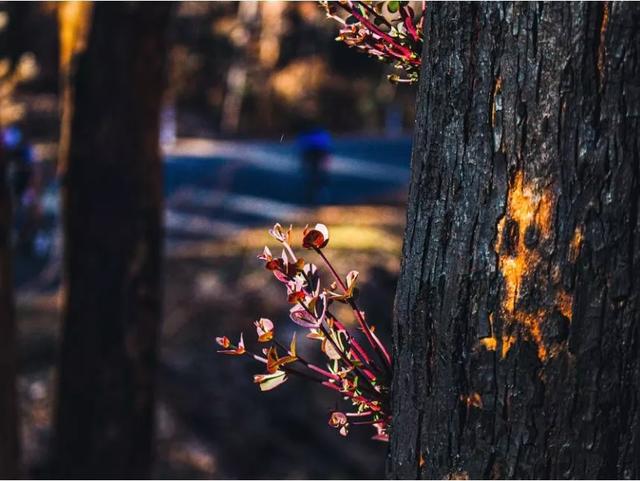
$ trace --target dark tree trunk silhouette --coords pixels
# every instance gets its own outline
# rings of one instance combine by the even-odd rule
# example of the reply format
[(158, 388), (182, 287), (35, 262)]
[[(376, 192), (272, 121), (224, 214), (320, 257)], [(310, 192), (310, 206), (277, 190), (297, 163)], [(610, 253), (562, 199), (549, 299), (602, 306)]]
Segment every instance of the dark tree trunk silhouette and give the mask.
[[(17, 388), (17, 330), (15, 312), (13, 269), (12, 220), (12, 198), (9, 174), (11, 159), (4, 145), (4, 139), (0, 137), (0, 478), (12, 478), (20, 476), (19, 414)], [(16, 73), (16, 67), (24, 46), (20, 40), (19, 33), (26, 8), (22, 5), (12, 3), (3, 5), (1, 9), (7, 20), (0, 37), (0, 58), (9, 64), (9, 70), (0, 77), (0, 128), (5, 128), (16, 120), (15, 116), (7, 115), (4, 110), (12, 104), (14, 90), (19, 81), (19, 77)]]
[(8, 163), (0, 138), (0, 478), (12, 478), (18, 476), (19, 461), (18, 416), (16, 379), (17, 373), (16, 328), (14, 310), (14, 304), (11, 233), (11, 200), (10, 189), (7, 177)]
[(66, 150), (61, 162), (65, 239), (63, 329), (56, 414), (53, 468), (56, 475), (72, 476), (140, 477), (149, 475), (152, 452), (154, 405), (154, 382), (161, 311), (162, 189), (162, 168), (158, 145), (159, 117), (165, 76), (166, 36), (171, 4), (126, 2), (115, 4), (97, 2), (94, 6), (85, 48), (72, 61), (66, 120)]
[(636, 478), (640, 476), (640, 33), (640, 6), (628, 3), (429, 3), (412, 162), (412, 173), (402, 269), (395, 303), (393, 413), (389, 476), (396, 478)]

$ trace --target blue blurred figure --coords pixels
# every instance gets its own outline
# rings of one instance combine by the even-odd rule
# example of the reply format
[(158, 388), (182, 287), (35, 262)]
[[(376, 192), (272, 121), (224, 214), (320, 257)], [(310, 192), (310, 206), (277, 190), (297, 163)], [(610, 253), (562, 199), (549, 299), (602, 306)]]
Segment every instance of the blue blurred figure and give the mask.
[(3, 143), (9, 166), (9, 179), (14, 199), (19, 201), (27, 190), (33, 169), (33, 158), (31, 146), (25, 142), (22, 131), (16, 126), (9, 126), (2, 133)]
[(297, 139), (297, 143), (305, 176), (305, 199), (308, 205), (313, 205), (329, 202), (328, 175), (328, 167), (333, 146), (330, 133), (322, 127), (313, 123), (309, 122), (304, 125), (299, 134)]
[(22, 130), (17, 126), (9, 126), (2, 131), (2, 142), (8, 166), (8, 179), (12, 195), (17, 246), (28, 254), (32, 254), (33, 243), (37, 228), (38, 206), (38, 200), (35, 190), (32, 185), (32, 181), (34, 169), (33, 147), (25, 140)]

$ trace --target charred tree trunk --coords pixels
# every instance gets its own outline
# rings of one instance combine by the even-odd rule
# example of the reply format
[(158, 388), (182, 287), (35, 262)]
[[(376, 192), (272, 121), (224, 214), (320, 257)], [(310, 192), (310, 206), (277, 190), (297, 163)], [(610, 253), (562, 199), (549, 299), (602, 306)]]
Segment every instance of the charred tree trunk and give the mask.
[(169, 4), (128, 2), (112, 4), (98, 2), (94, 6), (85, 49), (76, 55), (72, 63), (67, 123), (66, 155), (62, 160), (65, 243), (65, 288), (63, 312), (63, 340), (60, 361), (53, 468), (56, 475), (72, 476), (141, 477), (149, 475), (151, 461), (154, 409), (154, 385), (157, 351), (157, 340), (161, 317), (162, 168), (158, 145), (159, 117), (165, 76), (166, 34), (171, 8)]
[(403, 478), (636, 478), (640, 476), (640, 50), (640, 7), (627, 3), (435, 3), (429, 5), (412, 164), (412, 175), (402, 269), (395, 306), (395, 377), (393, 387), (394, 416), (389, 476)]
[(0, 478), (13, 478), (19, 475), (19, 439), (18, 435), (17, 376), (16, 325), (15, 321), (14, 308), (13, 275), (11, 262), (12, 256), (11, 233), (11, 197), (7, 174), (8, 167), (7, 157), (4, 153), (1, 138), (0, 141)]

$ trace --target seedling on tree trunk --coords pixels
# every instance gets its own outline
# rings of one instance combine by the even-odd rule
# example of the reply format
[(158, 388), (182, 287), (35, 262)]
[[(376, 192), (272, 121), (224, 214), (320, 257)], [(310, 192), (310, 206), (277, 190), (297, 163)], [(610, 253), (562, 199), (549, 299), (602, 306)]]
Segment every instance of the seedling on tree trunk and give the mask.
[(325, 9), (327, 16), (341, 25), (337, 40), (356, 48), (387, 63), (391, 63), (401, 73), (389, 75), (388, 79), (395, 83), (416, 83), (419, 77), (424, 31), (423, 31), (426, 8), (426, 2), (392, 1), (319, 1), (320, 5)]
[[(302, 246), (318, 254), (334, 280), (329, 287), (322, 287), (317, 266), (297, 257), (290, 244), (292, 228), (285, 230), (277, 223), (269, 232), (283, 247), (281, 257), (274, 257), (267, 246), (258, 258), (265, 262), (265, 266), (286, 288), (287, 300), (291, 305), (290, 320), (306, 331), (306, 337), (315, 341), (328, 360), (327, 366), (322, 367), (309, 362), (296, 350), (296, 334), (287, 345), (276, 338), (276, 326), (270, 319), (262, 318), (254, 323), (258, 342), (266, 345), (259, 354), (246, 351), (242, 333), (238, 343), (234, 344), (226, 337), (215, 338), (223, 354), (249, 356), (266, 367), (266, 373), (254, 375), (254, 380), (263, 392), (273, 389), (287, 381), (292, 375), (318, 384), (336, 392), (353, 407), (349, 412), (334, 410), (330, 414), (328, 423), (344, 436), (348, 434), (350, 426), (369, 424), (376, 430), (373, 439), (387, 441), (390, 420), (389, 389), (391, 374), (391, 358), (387, 350), (375, 333), (374, 327), (367, 322), (365, 314), (357, 305), (355, 297), (358, 271), (351, 271), (342, 279), (323, 251), (329, 241), (328, 228), (322, 224), (304, 229)], [(356, 332), (349, 331), (332, 310), (334, 303), (344, 303), (350, 307), (358, 326)]]

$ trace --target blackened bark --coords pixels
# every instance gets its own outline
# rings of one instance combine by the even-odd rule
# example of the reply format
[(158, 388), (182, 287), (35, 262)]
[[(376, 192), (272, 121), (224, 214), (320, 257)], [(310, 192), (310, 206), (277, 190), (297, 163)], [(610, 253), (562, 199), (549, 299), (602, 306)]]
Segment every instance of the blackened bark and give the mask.
[(11, 200), (10, 189), (7, 177), (8, 162), (0, 139), (0, 479), (18, 477), (19, 463), (19, 439), (18, 435), (17, 376), (16, 328), (14, 309), (13, 275), (12, 271), (11, 218)]
[(126, 2), (114, 4), (97, 2), (94, 7), (86, 48), (74, 60), (71, 83), (73, 89), (67, 157), (62, 159), (65, 233), (65, 286), (63, 312), (63, 339), (60, 363), (53, 466), (55, 475), (71, 476), (141, 477), (149, 475), (152, 452), (154, 389), (158, 334), (161, 316), (162, 168), (158, 145), (159, 116), (165, 76), (166, 34), (171, 4)]
[(412, 162), (412, 174), (402, 270), (395, 305), (393, 413), (389, 476), (400, 478), (640, 478), (640, 140), (640, 7), (627, 3), (429, 3)]

